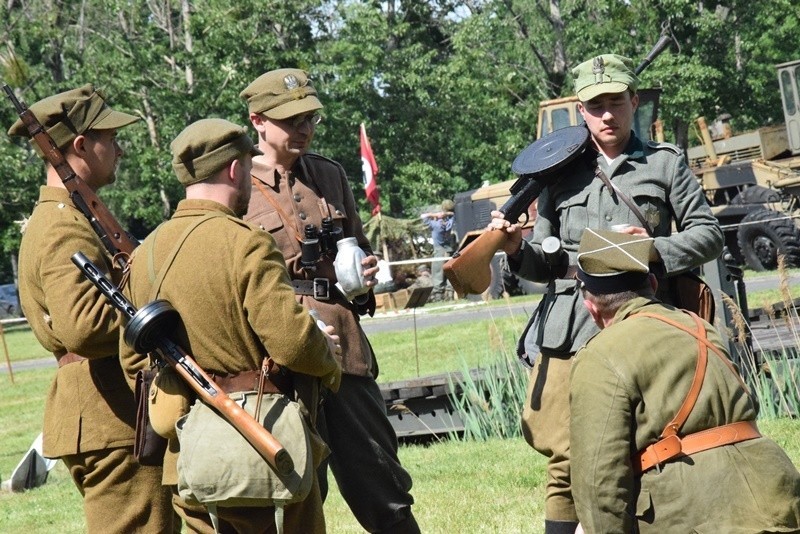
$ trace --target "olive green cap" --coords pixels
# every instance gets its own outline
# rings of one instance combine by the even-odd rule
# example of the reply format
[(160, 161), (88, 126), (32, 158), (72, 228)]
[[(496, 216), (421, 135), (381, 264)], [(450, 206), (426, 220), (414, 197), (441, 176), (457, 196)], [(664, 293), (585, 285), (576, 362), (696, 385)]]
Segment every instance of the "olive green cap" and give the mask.
[(317, 96), (317, 92), (313, 86), (305, 71), (298, 69), (277, 69), (266, 73), (257, 78), (240, 93), (240, 97), (247, 102), (249, 112), (263, 114), (270, 119), (281, 120), (312, 111), (318, 110), (323, 107)]
[(234, 160), (247, 154), (256, 155), (263, 154), (254, 145), (245, 128), (220, 118), (211, 118), (198, 120), (184, 129), (170, 145), (173, 153), (172, 165), (180, 182), (186, 186), (209, 179)]
[(637, 91), (639, 81), (634, 71), (633, 61), (629, 58), (614, 54), (605, 54), (586, 61), (580, 64), (572, 70), (576, 95), (581, 102), (585, 102), (605, 93), (620, 93), (628, 90)]
[(614, 293), (639, 288), (647, 278), (649, 273), (649, 262), (657, 257), (652, 237), (635, 236), (607, 230), (598, 230), (587, 228), (582, 235), (577, 255), (578, 277), (590, 292), (598, 294)]
[(448, 199), (446, 199), (442, 202), (441, 207), (443, 211), (453, 211), (455, 204), (452, 200)]
[[(135, 116), (113, 110), (106, 103), (103, 93), (95, 90), (92, 84), (87, 84), (81, 87), (54, 95), (41, 100), (30, 106), (30, 110), (47, 131), (59, 148), (63, 148), (76, 137), (90, 130), (104, 130), (121, 128), (140, 120)], [(20, 118), (8, 130), (9, 135), (31, 138), (31, 134)], [(38, 153), (42, 154), (37, 144), (33, 143)]]

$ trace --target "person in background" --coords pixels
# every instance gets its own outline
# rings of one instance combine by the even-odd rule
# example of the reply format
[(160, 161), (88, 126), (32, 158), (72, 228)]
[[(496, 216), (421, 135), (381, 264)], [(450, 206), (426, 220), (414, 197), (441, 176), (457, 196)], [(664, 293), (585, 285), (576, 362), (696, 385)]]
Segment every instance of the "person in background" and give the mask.
[(636, 532), (643, 534), (673, 532), (800, 532), (800, 474), (782, 449), (773, 441), (761, 435), (756, 425), (758, 403), (731, 362), (717, 329), (695, 315), (663, 303), (654, 297), (658, 283), (648, 264), (656, 254), (653, 238), (587, 228), (576, 256), (583, 303), (601, 331), (576, 353), (571, 373), (571, 477), (578, 517), (585, 533)]
[[(455, 235), (453, 231), (455, 220), (453, 211), (455, 206), (453, 200), (447, 199), (441, 203), (441, 211), (422, 213), (420, 217), (430, 230), (433, 244), (433, 257), (451, 257), (455, 250)], [(432, 262), (432, 268), (433, 288), (430, 301), (434, 302), (452, 298), (453, 289), (444, 275), (443, 268), (445, 261), (441, 260)]]
[[(545, 188), (538, 199), (538, 212), (532, 235), (523, 240), (520, 225), (515, 221), (507, 221), (499, 210), (492, 213), (491, 229), (509, 232), (504, 248), (510, 270), (521, 278), (548, 284), (548, 290), (521, 337), (517, 351), (525, 363), (532, 366), (522, 418), (523, 432), (529, 445), (549, 459), (545, 508), (545, 533), (550, 534), (573, 534), (578, 523), (571, 490), (569, 462), (569, 374), (574, 353), (599, 330), (582, 303), (578, 282), (570, 269), (560, 277), (552, 270), (541, 244), (548, 237), (557, 237), (573, 268), (580, 240), (586, 228), (609, 229), (617, 225), (626, 225), (625, 234), (642, 236), (652, 235), (658, 256), (656, 260), (662, 295), (668, 300), (671, 292), (670, 276), (693, 269), (717, 258), (723, 248), (723, 234), (695, 177), (687, 167), (681, 149), (668, 143), (642, 142), (631, 129), (639, 100), (636, 92), (639, 82), (631, 59), (613, 54), (604, 54), (585, 61), (572, 70), (579, 110), (590, 133), (589, 145), (577, 159), (559, 171), (555, 183)], [(641, 214), (649, 228), (644, 228), (635, 213), (622, 199), (623, 193)]]
[[(82, 496), (87, 533), (170, 532), (174, 527), (170, 492), (161, 486), (162, 467), (140, 465), (133, 456), (136, 413), (135, 397), (123, 374), (118, 354), (121, 317), (105, 298), (71, 261), (71, 256), (80, 251), (119, 284), (122, 274), (85, 216), (73, 202), (55, 167), (46, 163), (46, 185), (41, 187), (39, 199), (24, 230), (19, 255), (19, 290), (22, 309), (39, 343), (56, 357), (59, 366), (45, 402), (43, 438), (43, 456), (62, 459)], [(117, 140), (117, 131), (137, 121), (136, 117), (111, 109), (102, 93), (89, 84), (35, 102), (30, 109), (54, 141), (77, 176), (94, 192), (114, 182), (116, 169), (123, 152)], [(9, 135), (30, 137), (27, 127), (19, 120), (8, 130)]]
[[(298, 302), (318, 313), (322, 322), (334, 326), (341, 340), (342, 383), (338, 393), (325, 395), (318, 421), (318, 429), (331, 450), (330, 466), (342, 496), (363, 528), (369, 532), (417, 534), (419, 528), (412, 512), (411, 478), (397, 456), (397, 438), (387, 416), (385, 404), (376, 380), (378, 367), (375, 355), (360, 324), (360, 314), (374, 314), (376, 302), (372, 290), (350, 302), (336, 287), (335, 259), (337, 238), (354, 238), (367, 256), (361, 261), (368, 287), (374, 287), (377, 262), (364, 231), (344, 169), (336, 162), (309, 151), (323, 106), (309, 77), (304, 70), (287, 68), (269, 71), (253, 81), (239, 94), (247, 103), (251, 123), (258, 136), (258, 147), (264, 154), (254, 158), (252, 173), (253, 193), (244, 219), (270, 232), (285, 258)], [(306, 232), (319, 236), (320, 248), (306, 247), (304, 256), (302, 244)], [(323, 465), (320, 477), (323, 499), (327, 490), (327, 465)]]

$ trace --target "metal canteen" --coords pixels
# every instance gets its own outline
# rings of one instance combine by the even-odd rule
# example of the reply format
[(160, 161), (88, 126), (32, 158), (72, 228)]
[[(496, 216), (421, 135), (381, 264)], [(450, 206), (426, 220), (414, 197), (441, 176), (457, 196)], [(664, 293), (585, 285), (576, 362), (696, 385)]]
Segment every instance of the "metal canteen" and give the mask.
[(364, 269), (361, 262), (366, 256), (365, 252), (359, 247), (355, 237), (348, 237), (337, 241), (337, 254), (334, 262), (334, 266), (337, 279), (336, 287), (345, 295), (348, 300), (352, 300), (368, 292), (370, 288), (365, 285), (366, 280), (363, 273)]

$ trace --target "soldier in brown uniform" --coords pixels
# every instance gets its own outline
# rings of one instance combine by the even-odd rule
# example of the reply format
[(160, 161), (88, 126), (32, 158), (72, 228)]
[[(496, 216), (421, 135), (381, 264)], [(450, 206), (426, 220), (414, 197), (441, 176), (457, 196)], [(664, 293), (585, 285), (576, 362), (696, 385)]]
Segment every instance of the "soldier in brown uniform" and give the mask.
[(707, 533), (800, 532), (800, 474), (782, 449), (774, 441), (761, 436), (755, 423), (759, 406), (728, 357), (716, 328), (700, 319), (655, 299), (656, 277), (649, 272), (648, 261), (655, 256), (654, 239), (600, 230), (586, 229), (576, 255), (584, 305), (600, 330), (576, 355), (571, 374), (571, 475), (577, 513), (585, 532), (591, 533)]
[[(186, 199), (180, 202), (172, 218), (149, 235), (135, 251), (128, 290), (134, 304), (140, 306), (156, 298), (168, 300), (181, 315), (182, 323), (174, 339), (191, 353), (197, 362), (228, 394), (252, 389), (264, 358), (268, 356), (278, 365), (293, 372), (294, 389), (311, 429), (314, 425), (320, 379), (328, 387), (337, 390), (342, 370), (332, 354), (340, 350), (333, 339), (325, 336), (307, 311), (296, 302), (283, 259), (270, 235), (239, 219), (247, 207), (251, 189), (250, 174), (252, 154), (259, 154), (243, 128), (221, 119), (204, 119), (190, 125), (172, 142), (173, 166), (180, 182), (186, 186)], [(218, 507), (221, 532), (274, 532), (274, 507), (253, 508)], [(309, 533), (325, 531), (319, 487), (316, 480), (306, 500), (285, 507), (285, 532)], [(193, 532), (215, 532), (205, 507), (187, 505), (174, 490), (177, 480), (177, 440), (171, 440), (164, 467), (164, 484), (173, 486), (175, 508)], [(129, 377), (148, 363), (146, 358), (125, 347), (120, 350)], [(324, 444), (314, 433), (312, 451), (317, 466), (327, 451)]]
[[(305, 72), (297, 69), (281, 69), (264, 73), (240, 93), (248, 105), (250, 120), (258, 134), (258, 147), (264, 154), (255, 158), (252, 173), (254, 188), (246, 218), (272, 234), (286, 261), (298, 301), (308, 308), (317, 311), (324, 322), (335, 327), (341, 338), (342, 384), (338, 394), (325, 396), (318, 427), (331, 451), (330, 464), (341, 493), (361, 525), (369, 532), (419, 532), (412, 510), (411, 479), (397, 458), (397, 438), (386, 415), (385, 405), (375, 379), (378, 371), (374, 353), (359, 322), (359, 315), (374, 313), (375, 300), (372, 291), (360, 302), (349, 302), (334, 285), (337, 281), (333, 261), (336, 253), (335, 238), (355, 237), (367, 256), (363, 261), (366, 278), (375, 274), (377, 261), (365, 236), (345, 172), (338, 163), (308, 151), (322, 106)], [(301, 242), (306, 236), (306, 230), (324, 230), (329, 223), (330, 242), (320, 250), (316, 261), (304, 257)]]
[[(26, 226), (20, 248), (19, 283), (22, 308), (39, 342), (58, 359), (58, 371), (46, 399), (43, 448), (45, 456), (63, 460), (83, 497), (87, 532), (167, 532), (171, 531), (172, 515), (169, 493), (160, 486), (161, 467), (140, 466), (133, 457), (135, 410), (133, 394), (125, 380), (117, 354), (120, 318), (98, 290), (76, 268), (69, 258), (79, 250), (118, 281), (120, 273), (82, 212), (76, 208), (55, 169), (48, 164), (46, 185), (41, 188), (38, 202)], [(135, 117), (111, 109), (90, 84), (37, 101), (30, 109), (52, 137), (79, 178), (95, 191), (114, 181), (116, 165), (123, 152), (116, 140), (116, 130), (137, 121)], [(27, 128), (19, 120), (9, 129), (9, 134), (28, 137)]]

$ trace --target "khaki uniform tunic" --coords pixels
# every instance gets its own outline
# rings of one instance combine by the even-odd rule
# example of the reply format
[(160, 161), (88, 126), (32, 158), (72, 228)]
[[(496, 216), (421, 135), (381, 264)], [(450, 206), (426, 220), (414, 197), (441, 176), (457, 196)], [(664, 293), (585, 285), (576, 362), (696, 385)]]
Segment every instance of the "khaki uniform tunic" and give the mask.
[[(312, 429), (315, 423), (318, 380), (310, 377), (321, 377), (335, 370), (336, 363), (329, 351), (326, 339), (306, 310), (295, 302), (283, 260), (270, 235), (234, 217), (232, 212), (216, 202), (205, 200), (182, 200), (171, 220), (159, 227), (145, 239), (134, 253), (127, 292), (134, 305), (139, 307), (153, 300), (152, 286), (162, 266), (186, 229), (206, 215), (218, 215), (199, 226), (186, 238), (167, 273), (156, 298), (168, 300), (181, 315), (184, 328), (179, 328), (173, 339), (186, 350), (207, 373), (226, 375), (259, 369), (267, 353), (279, 365), (302, 375), (295, 375), (294, 381)], [(149, 359), (135, 353), (121, 340), (120, 350), (124, 368), (132, 380), (136, 371), (149, 365)], [(176, 455), (168, 451), (165, 459), (164, 484), (177, 485)], [(323, 445), (315, 451), (317, 461), (321, 460)], [(148, 261), (152, 249), (153, 265)], [(170, 451), (177, 450), (173, 443)]]
[[(696, 338), (656, 319), (635, 316), (640, 312), (650, 312), (675, 320), (695, 330), (694, 322), (687, 314), (653, 300), (637, 298), (624, 305), (617, 313), (613, 324), (596, 335), (576, 356), (571, 377), (571, 460), (573, 491), (579, 518), (587, 533), (634, 532), (637, 526), (640, 533), (687, 532), (797, 532), (800, 527), (800, 475), (781, 447), (766, 437), (715, 448), (671, 461), (638, 477), (632, 471), (631, 455), (657, 441), (664, 427), (676, 415), (690, 388), (699, 354)], [(709, 350), (706, 375), (695, 406), (679, 434), (684, 435), (735, 422), (756, 420), (757, 405), (733, 373), (716, 354)], [(709, 340), (725, 352), (724, 345), (715, 329), (705, 323)]]
[(38, 201), (25, 230), (20, 248), (19, 280), (22, 309), (39, 343), (58, 357), (73, 352), (88, 359), (59, 367), (46, 399), (43, 434), (43, 451), (45, 456), (62, 458), (84, 499), (87, 532), (169, 532), (172, 528), (172, 512), (169, 492), (160, 487), (161, 467), (139, 466), (132, 454), (136, 410), (133, 394), (126, 381), (117, 355), (120, 317), (106, 299), (69, 259), (76, 252), (81, 251), (102, 270), (111, 273), (115, 282), (118, 271), (112, 270), (112, 261), (84, 215), (72, 203), (65, 189), (43, 186)]

